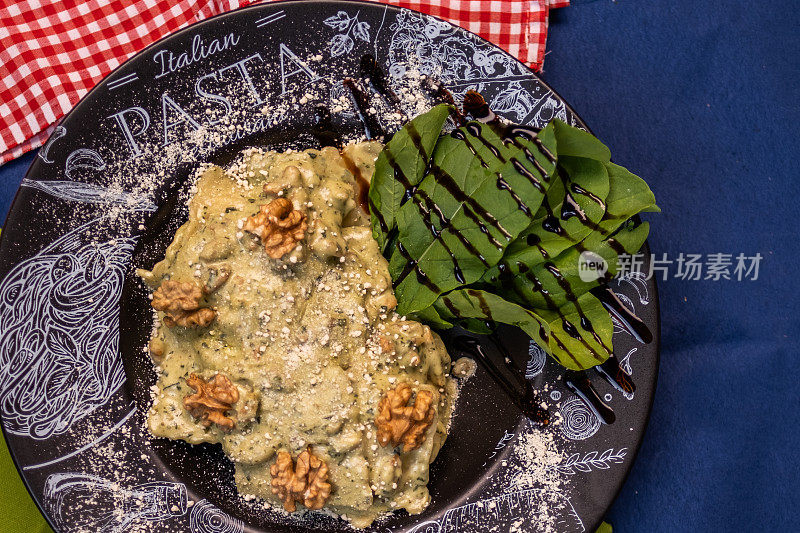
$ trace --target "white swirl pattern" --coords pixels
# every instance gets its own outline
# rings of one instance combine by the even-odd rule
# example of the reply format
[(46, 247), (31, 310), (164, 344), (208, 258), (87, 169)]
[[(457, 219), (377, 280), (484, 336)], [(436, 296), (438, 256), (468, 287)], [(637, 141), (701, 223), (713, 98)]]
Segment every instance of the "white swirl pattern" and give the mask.
[(95, 230), (95, 220), (77, 228), (51, 244), (35, 256), (15, 265), (0, 285), (0, 398), (5, 427), (11, 433), (42, 440), (66, 432), (72, 424), (105, 403), (124, 381), (124, 373), (118, 353), (118, 312), (125, 267), (129, 261), (135, 242), (135, 238), (121, 238), (106, 242), (94, 242), (91, 237)]
[(244, 525), (242, 521), (231, 517), (217, 508), (206, 500), (202, 500), (193, 505), (190, 515), (190, 525), (192, 533), (242, 533), (244, 530)]
[(573, 396), (562, 404), (560, 411), (562, 419), (559, 428), (561, 433), (567, 438), (573, 440), (584, 440), (594, 435), (598, 430), (601, 424), (597, 416), (588, 408), (583, 400), (577, 396)]
[(542, 373), (546, 362), (547, 356), (545, 352), (535, 341), (531, 340), (530, 342), (528, 351), (529, 355), (529, 360), (526, 369), (526, 378), (531, 379)]

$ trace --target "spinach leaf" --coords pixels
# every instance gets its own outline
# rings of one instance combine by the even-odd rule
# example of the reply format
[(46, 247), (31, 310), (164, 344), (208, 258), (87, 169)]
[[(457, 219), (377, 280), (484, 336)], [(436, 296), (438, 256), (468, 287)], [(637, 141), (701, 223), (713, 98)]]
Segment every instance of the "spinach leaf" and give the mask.
[[(613, 323), (599, 300), (590, 294), (586, 294), (573, 303), (569, 303), (557, 311), (541, 310), (530, 310), (490, 292), (468, 288), (451, 292), (439, 298), (434, 305), (440, 316), (451, 321), (462, 319), (476, 319), (516, 326), (523, 330), (544, 349), (564, 366), (576, 370), (588, 369), (604, 361), (611, 352), (611, 336), (613, 332)], [(591, 324), (592, 331), (586, 330), (579, 324)]]
[(621, 166), (609, 162), (605, 163), (609, 178), (610, 187), (607, 199), (606, 219), (612, 219), (625, 220), (641, 212), (660, 212), (660, 208), (656, 205), (654, 195), (645, 181)]
[(601, 162), (610, 162), (610, 150), (594, 136), (586, 131), (569, 125), (559, 119), (555, 119), (551, 122), (554, 126), (557, 142), (557, 151), (560, 156), (574, 156), (594, 159)]
[[(612, 352), (613, 323), (603, 304), (588, 291), (610, 279), (618, 270), (619, 253), (636, 253), (645, 241), (650, 225), (633, 223), (629, 219), (640, 212), (659, 211), (652, 192), (642, 179), (610, 161), (610, 150), (590, 134), (555, 119), (535, 137), (500, 138), (498, 126), (472, 122), (445, 136), (438, 135), (451, 109), (444, 104), (419, 117), (400, 131), (379, 156), (370, 192), (373, 232), (388, 259), (398, 304), (397, 311), (443, 330), (457, 324), (474, 333), (489, 333), (492, 322), (519, 326), (566, 368), (581, 370), (603, 363)], [(594, 274), (581, 265), (587, 253), (594, 261), (605, 261), (608, 271)]]
[[(495, 270), (496, 274), (487, 278), (498, 293), (508, 299), (536, 309), (556, 309), (562, 307), (572, 299), (578, 298), (593, 288), (611, 279), (618, 269), (619, 250), (631, 254), (639, 250), (646, 239), (649, 229), (647, 222), (640, 225), (622, 228), (615, 236), (604, 240), (596, 233), (582, 242), (580, 247), (571, 247), (554, 259), (530, 266), (522, 262), (502, 263), (502, 269)], [(605, 274), (596, 275), (584, 265), (583, 274), (581, 270), (581, 262), (587, 258), (583, 253), (592, 253), (588, 258), (602, 259), (607, 267)]]
[(396, 216), (408, 188), (417, 185), (422, 179), (427, 165), (443, 126), (452, 108), (449, 104), (441, 104), (415, 118), (398, 131), (380, 153), (376, 161), (374, 174), (370, 185), (369, 196), (372, 232), (381, 249), (385, 252), (389, 232), (396, 227)]
[(409, 200), (399, 208), (396, 217), (399, 243), (390, 258), (390, 271), (394, 281), (399, 313), (410, 314), (429, 307), (440, 294), (478, 281), (487, 269), (498, 262), (509, 243), (530, 224), (532, 216), (539, 208), (555, 165), (538, 147), (537, 142), (550, 152), (556, 147), (552, 127), (542, 130), (535, 140), (520, 139), (515, 143), (506, 144), (492, 128), (478, 122), (471, 122), (450, 135), (440, 138), (434, 151), (429, 171)]
[[(593, 159), (558, 155), (558, 181), (552, 185), (542, 206), (531, 224), (508, 248), (504, 257), (504, 261), (511, 264), (519, 262), (532, 266), (553, 257), (582, 240), (593, 231), (606, 213), (605, 201), (610, 189), (609, 175), (604, 164)], [(496, 275), (495, 271), (488, 275)]]

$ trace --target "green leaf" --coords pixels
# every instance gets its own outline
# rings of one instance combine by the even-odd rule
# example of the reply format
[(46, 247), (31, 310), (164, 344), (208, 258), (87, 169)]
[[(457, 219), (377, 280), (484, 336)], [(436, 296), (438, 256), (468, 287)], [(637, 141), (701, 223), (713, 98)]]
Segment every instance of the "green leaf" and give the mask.
[(595, 533), (613, 533), (613, 530), (611, 525), (603, 521), (597, 529)]
[(433, 306), (427, 308), (409, 315), (411, 319), (428, 324), (436, 329), (444, 330), (452, 328), (453, 324), (443, 319)]
[(584, 130), (569, 125), (558, 119), (554, 119), (552, 122), (554, 126), (557, 143), (557, 152), (559, 156), (574, 156), (594, 159), (601, 162), (610, 162), (610, 150), (594, 136)]
[[(396, 220), (399, 231), (399, 244), (390, 257), (390, 269), (395, 285), (399, 313), (408, 314), (424, 309), (432, 304), (440, 294), (478, 281), (487, 269), (498, 262), (510, 242), (529, 225), (544, 196), (554, 165), (539, 149), (534, 140), (518, 139), (516, 143), (506, 143), (488, 126), (475, 121), (438, 141), (434, 151), (430, 173), (423, 179), (414, 195), (397, 211)], [(553, 130), (551, 126), (540, 132), (536, 140), (550, 151), (555, 145)], [(526, 152), (535, 159), (535, 165), (527, 160)], [(544, 177), (537, 167), (545, 170)]]
[[(578, 247), (569, 248), (553, 260), (537, 264), (531, 267), (522, 262), (508, 263), (502, 262), (502, 276), (496, 269), (497, 274), (486, 279), (506, 298), (536, 309), (556, 309), (581, 296), (602, 283), (609, 281), (617, 271), (619, 251), (623, 251), (628, 254), (636, 253), (645, 241), (649, 231), (649, 224), (643, 223), (637, 226), (624, 227), (610, 239), (604, 239), (597, 233), (593, 234)], [(602, 259), (607, 267), (606, 276), (597, 277), (586, 265), (586, 259), (598, 260)], [(583, 261), (583, 279), (580, 265)]]
[(406, 185), (402, 182), (404, 178), (411, 187), (417, 184), (423, 179), (425, 169), (432, 154), (443, 125), (452, 109), (449, 104), (440, 104), (413, 119), (395, 134), (379, 155), (376, 161), (374, 174), (370, 185), (369, 196), (373, 236), (378, 242), (381, 250), (385, 250), (388, 234), (396, 225), (396, 215), (406, 191)]
[[(546, 199), (530, 226), (508, 247), (503, 260), (510, 264), (521, 262), (529, 266), (544, 262), (584, 239), (588, 235), (596, 228), (606, 213), (605, 201), (610, 189), (609, 175), (604, 164), (593, 159), (558, 155), (558, 179), (548, 191)], [(579, 215), (569, 217), (565, 220), (561, 215), (566, 201), (568, 210), (576, 204), (580, 210)], [(496, 276), (497, 272), (490, 272), (489, 276)]]
[(575, 370), (587, 369), (602, 363), (613, 353), (612, 341), (613, 323), (610, 316), (600, 301), (590, 293), (585, 293), (574, 302), (569, 302), (556, 311), (548, 310), (535, 310), (541, 317), (547, 320), (551, 331), (549, 341), (549, 351), (563, 366)]
[[(438, 314), (451, 322), (461, 319), (476, 319), (516, 326), (523, 330), (562, 365), (573, 370), (583, 370), (604, 362), (611, 352), (611, 336), (613, 332), (613, 322), (600, 301), (590, 294), (586, 294), (573, 303), (569, 303), (557, 311), (541, 310), (530, 310), (490, 292), (468, 288), (451, 292), (439, 298), (435, 304)], [(580, 323), (590, 325), (591, 331), (583, 328)]]
[(661, 212), (656, 204), (654, 195), (645, 181), (621, 166), (609, 162), (604, 164), (609, 174), (610, 188), (607, 200), (607, 211), (606, 218), (625, 220), (641, 212)]

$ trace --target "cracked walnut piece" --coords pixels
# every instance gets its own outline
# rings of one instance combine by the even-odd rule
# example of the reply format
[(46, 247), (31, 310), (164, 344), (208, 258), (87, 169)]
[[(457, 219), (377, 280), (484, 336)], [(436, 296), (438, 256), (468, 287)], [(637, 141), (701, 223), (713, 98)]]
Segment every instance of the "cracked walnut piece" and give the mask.
[(403, 451), (407, 452), (418, 448), (425, 440), (425, 432), (431, 426), (434, 417), (433, 396), (430, 391), (419, 391), (416, 395), (414, 406), (408, 405), (412, 395), (412, 390), (409, 384), (401, 383), (394, 389), (387, 392), (378, 404), (378, 414), (375, 420), (378, 441), (382, 446), (403, 444)]
[(191, 374), (186, 381), (189, 386), (197, 392), (185, 397), (183, 401), (184, 406), (195, 418), (200, 419), (203, 426), (208, 427), (215, 423), (228, 432), (232, 430), (235, 424), (234, 420), (224, 415), (240, 399), (238, 390), (228, 377), (221, 374), (217, 374), (207, 382), (195, 374)]
[(296, 511), (295, 501), (301, 501), (308, 509), (317, 510), (322, 508), (330, 495), (331, 486), (328, 482), (328, 468), (326, 463), (313, 454), (310, 446), (298, 456), (295, 466), (290, 453), (282, 451), (278, 453), (276, 462), (270, 467), (272, 491), (284, 502), (284, 509), (288, 512)]
[(151, 304), (154, 309), (165, 312), (164, 322), (166, 326), (171, 327), (177, 325), (189, 328), (207, 327), (216, 317), (216, 312), (212, 309), (199, 306), (199, 302), (203, 295), (202, 289), (192, 282), (182, 282), (166, 280), (154, 292)]
[(243, 229), (258, 236), (263, 244), (268, 255), (274, 259), (279, 259), (292, 250), (303, 239), (307, 228), (306, 215), (300, 211), (294, 209), (291, 200), (281, 197), (261, 206), (260, 211), (246, 220)]

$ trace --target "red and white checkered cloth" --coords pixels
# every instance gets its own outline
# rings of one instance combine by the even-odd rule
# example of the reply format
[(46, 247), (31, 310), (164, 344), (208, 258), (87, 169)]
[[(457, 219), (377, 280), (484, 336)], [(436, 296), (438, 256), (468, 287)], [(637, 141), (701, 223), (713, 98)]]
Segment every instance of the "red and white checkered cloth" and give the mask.
[[(163, 36), (210, 16), (256, 2), (252, 0), (19, 0), (1, 0), (0, 5), (0, 165), (44, 143), (58, 120), (99, 81), (128, 58)], [(379, 0), (398, 6), (416, 10), (442, 18), (467, 29), (500, 46), (538, 71), (543, 61), (549, 9), (566, 6), (570, 0)]]

